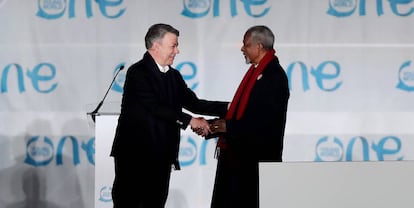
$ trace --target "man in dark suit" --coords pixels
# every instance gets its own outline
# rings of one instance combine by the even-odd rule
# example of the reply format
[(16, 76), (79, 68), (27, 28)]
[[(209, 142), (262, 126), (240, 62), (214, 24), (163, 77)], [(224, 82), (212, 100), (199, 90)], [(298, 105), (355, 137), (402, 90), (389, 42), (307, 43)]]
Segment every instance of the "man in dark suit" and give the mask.
[(268, 27), (259, 25), (249, 28), (245, 33), (241, 50), (245, 56), (246, 62), (252, 64), (242, 81), (231, 103), (225, 118), (212, 123), (210, 127), (215, 134), (221, 133), (217, 144), (218, 162), (211, 206), (213, 208), (237, 208), (242, 207), (259, 208), (259, 181), (258, 164), (262, 161), (282, 162), (283, 142), (288, 102), (290, 96), (287, 76), (280, 64), (273, 48), (274, 40), (274, 34)]
[(202, 118), (195, 118), (182, 111), (183, 107), (193, 113), (214, 116), (223, 116), (227, 110), (227, 102), (201, 100), (187, 86), (181, 74), (171, 66), (175, 57), (179, 53), (178, 46), (179, 31), (168, 24), (156, 24), (150, 27), (145, 37), (145, 44), (147, 51), (141, 60), (129, 67), (126, 76), (120, 114), (111, 153), (114, 158), (115, 166), (115, 177), (112, 189), (112, 197), (115, 208), (127, 208), (131, 207), (148, 208), (161, 208), (165, 206), (168, 194), (171, 168), (179, 169), (178, 156), (180, 136), (180, 129), (185, 129), (189, 125), (198, 134), (204, 136), (210, 131), (208, 122)]

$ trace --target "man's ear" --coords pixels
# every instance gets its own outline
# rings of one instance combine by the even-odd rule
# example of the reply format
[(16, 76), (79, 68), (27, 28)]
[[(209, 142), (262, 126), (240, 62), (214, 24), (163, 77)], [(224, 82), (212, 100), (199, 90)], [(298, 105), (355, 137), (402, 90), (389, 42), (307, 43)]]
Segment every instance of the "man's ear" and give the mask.
[(160, 46), (160, 43), (158, 41), (154, 41), (153, 44), (153, 48), (154, 50), (158, 50)]

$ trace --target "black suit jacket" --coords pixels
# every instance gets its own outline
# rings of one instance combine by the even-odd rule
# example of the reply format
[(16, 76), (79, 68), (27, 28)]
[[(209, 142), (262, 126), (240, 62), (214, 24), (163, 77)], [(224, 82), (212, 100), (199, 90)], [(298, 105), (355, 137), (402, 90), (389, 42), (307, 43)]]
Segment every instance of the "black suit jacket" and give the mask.
[(288, 102), (290, 94), (288, 84), (288, 79), (286, 73), (280, 65), (276, 56), (265, 68), (262, 74), (258, 78), (251, 92), (244, 114), (240, 120), (231, 119), (226, 122), (227, 132), (225, 137), (229, 145), (229, 147), (233, 152), (234, 159), (239, 159), (242, 161), (245, 159), (259, 161), (282, 161), (283, 142), (285, 127)]
[(191, 119), (190, 115), (182, 111), (183, 108), (193, 113), (214, 116), (222, 116), (226, 113), (228, 102), (210, 101), (199, 99), (196, 95), (186, 84), (181, 74), (177, 70), (172, 68), (166, 73), (161, 72), (150, 54), (146, 52), (141, 60), (130, 67), (127, 72), (125, 81), (120, 114), (111, 152), (111, 156), (118, 157), (131, 157), (135, 160), (150, 161), (159, 160), (166, 161), (177, 164), (180, 136), (180, 128), (185, 130)]

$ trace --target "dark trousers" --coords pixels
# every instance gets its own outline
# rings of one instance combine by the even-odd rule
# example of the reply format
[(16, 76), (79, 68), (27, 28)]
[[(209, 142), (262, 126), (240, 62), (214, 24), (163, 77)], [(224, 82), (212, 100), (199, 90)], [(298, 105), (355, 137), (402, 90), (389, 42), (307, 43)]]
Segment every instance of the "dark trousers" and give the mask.
[(167, 162), (153, 161), (146, 161), (137, 163), (133, 158), (127, 158), (129, 157), (122, 158), (114, 157), (115, 167), (115, 177), (112, 189), (112, 197), (114, 208), (164, 208), (167, 199), (168, 193), (171, 170), (171, 164)]

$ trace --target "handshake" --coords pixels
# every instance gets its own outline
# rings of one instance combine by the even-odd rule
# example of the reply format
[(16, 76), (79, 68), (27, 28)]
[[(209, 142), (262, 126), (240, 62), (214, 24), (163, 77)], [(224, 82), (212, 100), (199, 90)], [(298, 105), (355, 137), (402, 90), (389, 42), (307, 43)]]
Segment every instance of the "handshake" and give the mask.
[(191, 128), (195, 133), (201, 136), (205, 137), (205, 139), (209, 139), (214, 138), (226, 132), (226, 121), (223, 119), (218, 119), (218, 118), (207, 120), (201, 117), (197, 118), (192, 118), (190, 122)]

